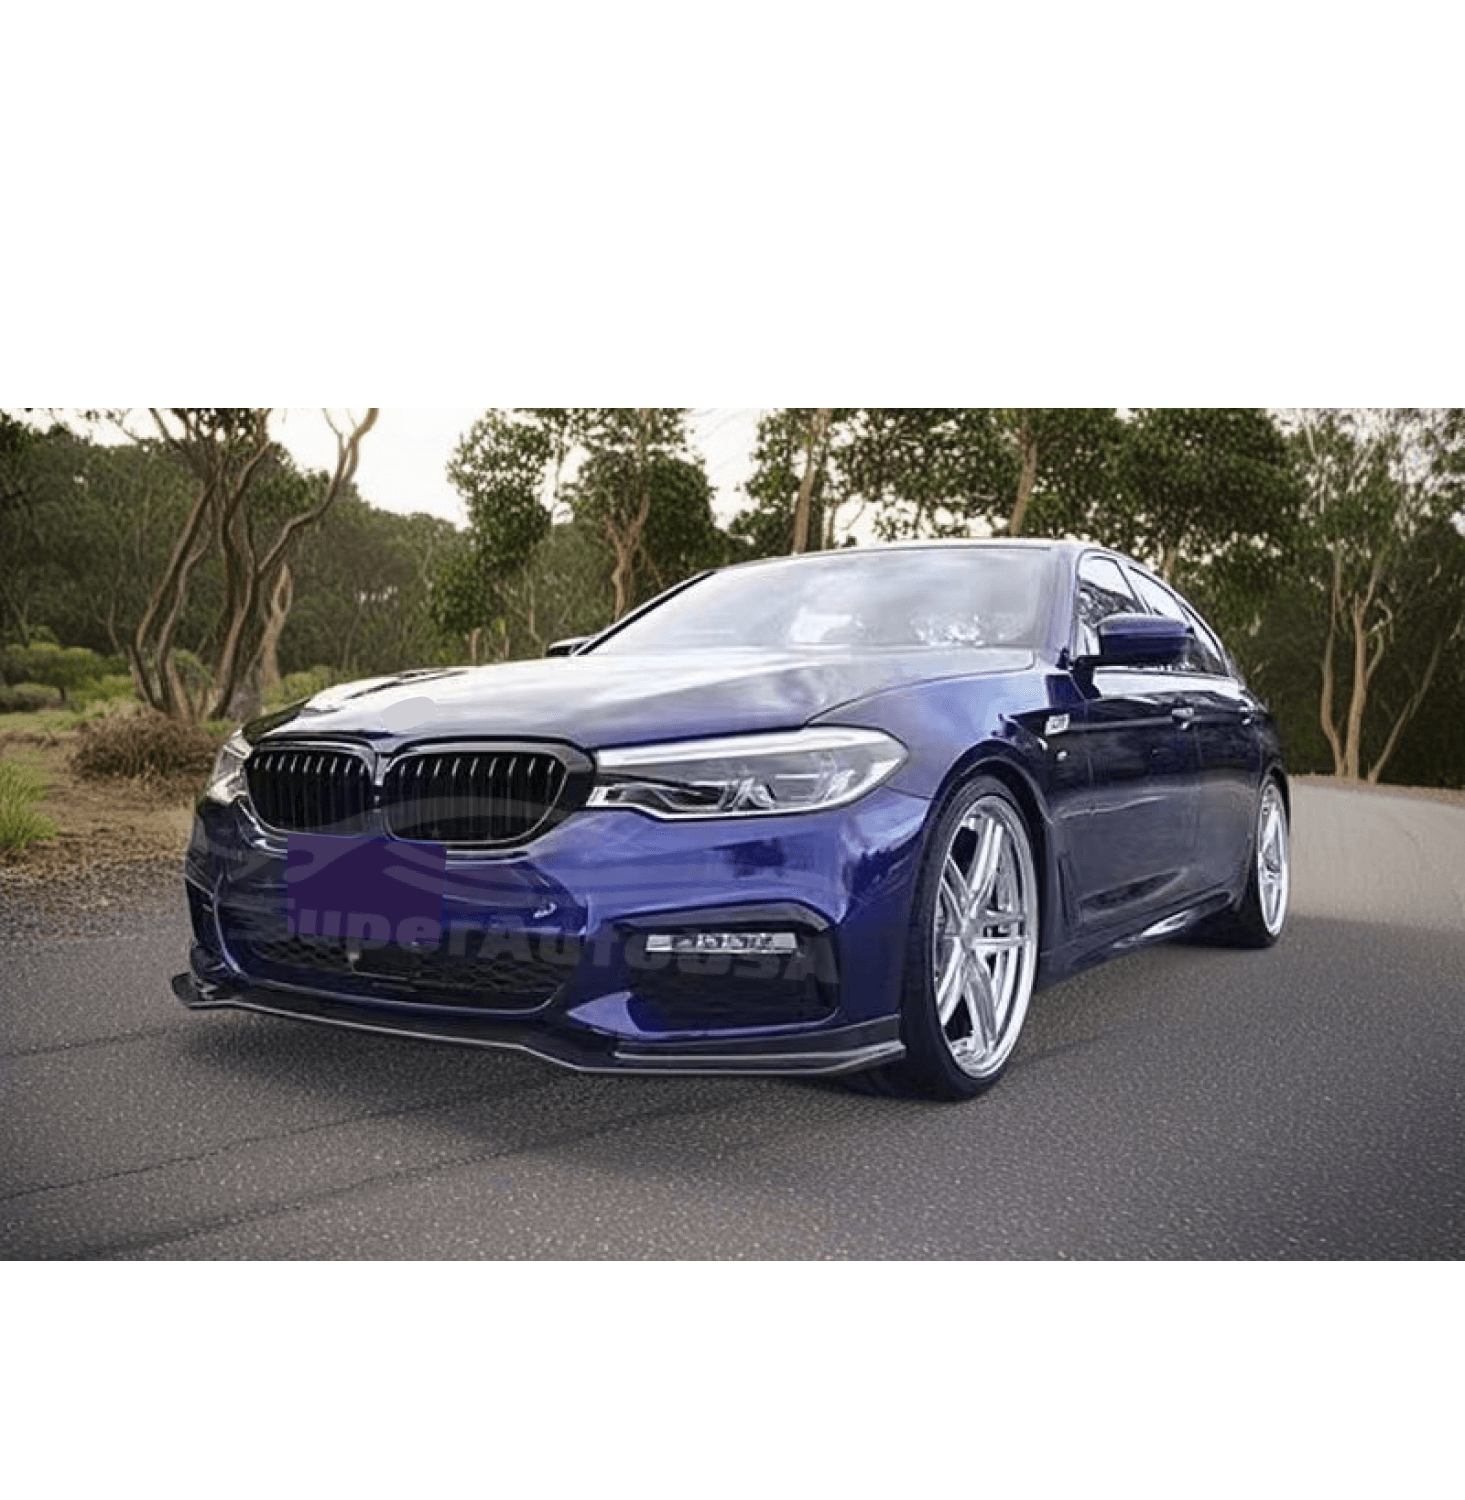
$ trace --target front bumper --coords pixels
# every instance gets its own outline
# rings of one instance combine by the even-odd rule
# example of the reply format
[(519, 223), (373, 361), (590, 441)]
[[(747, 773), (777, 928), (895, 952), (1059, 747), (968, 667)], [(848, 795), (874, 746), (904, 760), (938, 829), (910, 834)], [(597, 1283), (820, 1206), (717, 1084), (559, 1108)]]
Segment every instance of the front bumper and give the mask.
[[(450, 858), (443, 930), (455, 935), (425, 959), (395, 950), (344, 969), (283, 935), (286, 857), (283, 841), (260, 827), (244, 808), (201, 804), (185, 873), (195, 938), (189, 973), (174, 980), (175, 995), (192, 1009), (243, 1009), (365, 1031), (518, 1051), (582, 1072), (827, 1075), (863, 1070), (902, 1057), (898, 1010), (911, 900), (929, 803), (883, 788), (850, 809), (763, 821), (671, 825), (625, 811), (581, 812), (514, 856)], [(798, 972), (648, 956), (648, 932), (771, 929), (798, 936)]]

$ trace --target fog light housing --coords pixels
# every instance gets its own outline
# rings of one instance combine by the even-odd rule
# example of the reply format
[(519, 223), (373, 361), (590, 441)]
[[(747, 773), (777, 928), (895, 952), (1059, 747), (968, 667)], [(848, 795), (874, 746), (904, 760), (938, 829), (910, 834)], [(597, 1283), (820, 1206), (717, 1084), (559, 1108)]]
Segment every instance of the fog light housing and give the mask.
[(799, 951), (799, 938), (792, 933), (748, 932), (683, 932), (670, 934), (649, 934), (645, 942), (645, 951), (649, 954), (749, 955), (793, 955)]

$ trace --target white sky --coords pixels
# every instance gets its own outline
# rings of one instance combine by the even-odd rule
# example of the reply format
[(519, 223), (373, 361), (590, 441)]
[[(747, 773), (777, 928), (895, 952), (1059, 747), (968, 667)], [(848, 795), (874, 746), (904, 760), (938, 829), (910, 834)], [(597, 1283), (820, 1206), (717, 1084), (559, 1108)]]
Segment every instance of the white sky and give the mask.
[[(464, 524), (466, 519), (460, 500), (444, 474), (451, 452), (484, 408), (385, 407), (374, 430), (363, 440), (357, 486), (364, 499), (381, 508), (398, 512), (425, 511)], [(745, 503), (739, 491), (751, 471), (751, 456), (759, 409), (693, 409), (693, 445), (703, 456), (717, 495), (715, 506), (719, 520), (726, 523)], [(277, 434), (300, 462), (319, 469), (334, 463), (335, 440), (319, 409), (286, 409)]]

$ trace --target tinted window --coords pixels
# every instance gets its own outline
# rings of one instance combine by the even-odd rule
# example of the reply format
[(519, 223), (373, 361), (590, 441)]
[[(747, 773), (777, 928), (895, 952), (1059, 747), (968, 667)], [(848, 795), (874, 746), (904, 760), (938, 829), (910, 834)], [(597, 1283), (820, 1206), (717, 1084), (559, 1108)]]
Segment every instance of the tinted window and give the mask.
[(1130, 569), (1130, 574), (1140, 595), (1151, 612), (1183, 623), (1191, 627), (1194, 637), (1189, 657), (1178, 669), (1216, 675), (1228, 675), (1224, 654), (1216, 638), (1189, 606), (1163, 584), (1136, 569)]
[(1121, 613), (1144, 613), (1143, 607), (1132, 593), (1123, 573), (1113, 559), (1090, 553), (1080, 563), (1075, 613), (1075, 651), (1080, 656), (1095, 656), (1099, 649), (1098, 629), (1104, 620)]
[(1050, 551), (1024, 548), (976, 547), (877, 552), (852, 550), (726, 570), (699, 581), (607, 638), (594, 652), (607, 655), (714, 648), (793, 649), (1014, 647), (1033, 650), (1041, 644), (1049, 614), (1056, 563)]

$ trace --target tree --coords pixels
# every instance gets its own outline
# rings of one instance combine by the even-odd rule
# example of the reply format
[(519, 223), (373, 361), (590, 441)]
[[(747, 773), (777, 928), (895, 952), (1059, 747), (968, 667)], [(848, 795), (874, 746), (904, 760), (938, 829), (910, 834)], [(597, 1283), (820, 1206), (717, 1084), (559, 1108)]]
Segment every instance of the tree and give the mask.
[(752, 505), (735, 517), (730, 530), (749, 555), (759, 557), (788, 555), (795, 550), (796, 519), (802, 487), (807, 486), (806, 545), (819, 550), (834, 545), (835, 517), (829, 505), (829, 453), (847, 412), (831, 412), (829, 441), (822, 452), (822, 463), (812, 463), (808, 440), (815, 409), (782, 408), (764, 412), (757, 427), (753, 471), (746, 489)]
[[(614, 618), (621, 618), (633, 603), (636, 570), (642, 557), (658, 480), (671, 474), (668, 464), (687, 446), (687, 408), (648, 409), (542, 409), (540, 419), (563, 424), (561, 429), (584, 448), (589, 475), (574, 490), (570, 502), (576, 518), (588, 522), (605, 539), (613, 558), (612, 582)], [(695, 505), (695, 493), (685, 490), (686, 497)]]
[(492, 627), (506, 651), (512, 639), (542, 637), (543, 601), (533, 563), (554, 530), (574, 522), (581, 537), (597, 539), (609, 580), (611, 618), (619, 617), (641, 599), (701, 565), (704, 554), (721, 560), (726, 548), (711, 515), (711, 490), (700, 460), (688, 450), (687, 409), (561, 408), (492, 410), (477, 421), (456, 450), (448, 471), (470, 514), (467, 546), (444, 564), (434, 589), (434, 615), (450, 633), (468, 635)]
[[(1455, 523), (1465, 501), (1465, 413), (1458, 409), (1306, 410), (1288, 412), (1304, 491), (1303, 524), (1291, 582), (1313, 599), (1315, 615), (1322, 623), (1317, 714), (1339, 777), (1378, 781), (1409, 724), (1426, 699), (1446, 652), (1465, 634), (1465, 564)], [(1422, 632), (1430, 642), (1428, 654), (1408, 664), (1409, 690), (1395, 693), (1390, 723), (1375, 722), (1376, 685), (1403, 635)]]
[(960, 534), (971, 524), (962, 462), (968, 436), (965, 413), (958, 409), (782, 409), (767, 410), (759, 422), (754, 469), (746, 490), (753, 506), (736, 517), (732, 529), (758, 556), (785, 555), (798, 550), (822, 550), (849, 543), (867, 522), (886, 538), (934, 534)]
[(304, 540), (292, 565), (294, 601), (279, 642), (279, 668), (285, 675), (324, 665), (347, 677), (362, 677), (441, 663), (448, 657), (430, 609), (432, 585), (460, 534), (451, 521), (425, 514), (402, 515), (375, 509), (348, 487), (318, 530)]
[[(66, 641), (119, 657), (148, 603), (153, 581), (160, 575), (191, 504), (189, 478), (172, 453), (157, 441), (115, 444), (94, 443), (57, 424), (44, 432), (33, 429), (5, 463), (4, 485), (12, 503), (0, 505), (0, 554), (7, 560), (0, 572), (0, 603), (7, 631), (24, 643), (42, 622)], [(179, 630), (195, 645), (207, 613), (200, 597), (191, 598)]]
[(786, 514), (792, 521), (790, 541), (779, 550), (797, 550), (806, 536), (810, 545), (834, 545), (834, 517), (853, 508), (855, 527), (867, 518), (884, 539), (983, 534), (1061, 533), (1107, 501), (1114, 481), (1114, 459), (1124, 428), (1115, 409), (1031, 409), (885, 408), (881, 409), (780, 409), (769, 412), (760, 423), (757, 466), (748, 491), (755, 505), (734, 526), (764, 551), (784, 532)]
[(1239, 553), (1251, 561), (1254, 573), (1287, 554), (1302, 498), (1284, 437), (1265, 409), (1149, 408), (1133, 410), (1117, 449), (1116, 480), (1107, 503), (1085, 517), (1092, 529), (1107, 531), (1112, 544), (1154, 561), (1168, 579), (1186, 557), (1212, 567), (1223, 556), (1240, 569)]
[(1102, 510), (1114, 491), (1116, 457), (1124, 441), (1125, 428), (1116, 409), (1059, 408), (1055, 409), (995, 409), (990, 413), (998, 437), (996, 461), (987, 460), (986, 483), (1014, 496), (1004, 531), (1014, 537), (1030, 534), (1057, 535), (1078, 529), (1084, 516)]
[(632, 604), (659, 593), (686, 576), (729, 560), (727, 544), (713, 517), (711, 484), (701, 463), (669, 452), (627, 453), (607, 448), (590, 456), (565, 494), (576, 522), (598, 538), (616, 562), (611, 575), (611, 619), (622, 617)]
[[(279, 606), (281, 576), (302, 536), (322, 521), (358, 468), (361, 441), (377, 422), (379, 408), (343, 425), (325, 414), (338, 441), (334, 472), (300, 476), (268, 436), (269, 409), (147, 409), (159, 438), (178, 458), (195, 483), (194, 503), (127, 649), (135, 683), (142, 700), (169, 716), (193, 720), (224, 717), (239, 689), (259, 665), (272, 605)], [(197, 569), (211, 555), (220, 561), (224, 575), (224, 597), (209, 662), (210, 680), (202, 691), (191, 691), (175, 663), (178, 629)], [(283, 518), (265, 528), (257, 526), (252, 501), (267, 490), (265, 478), (274, 478), (273, 497), (282, 502)]]

